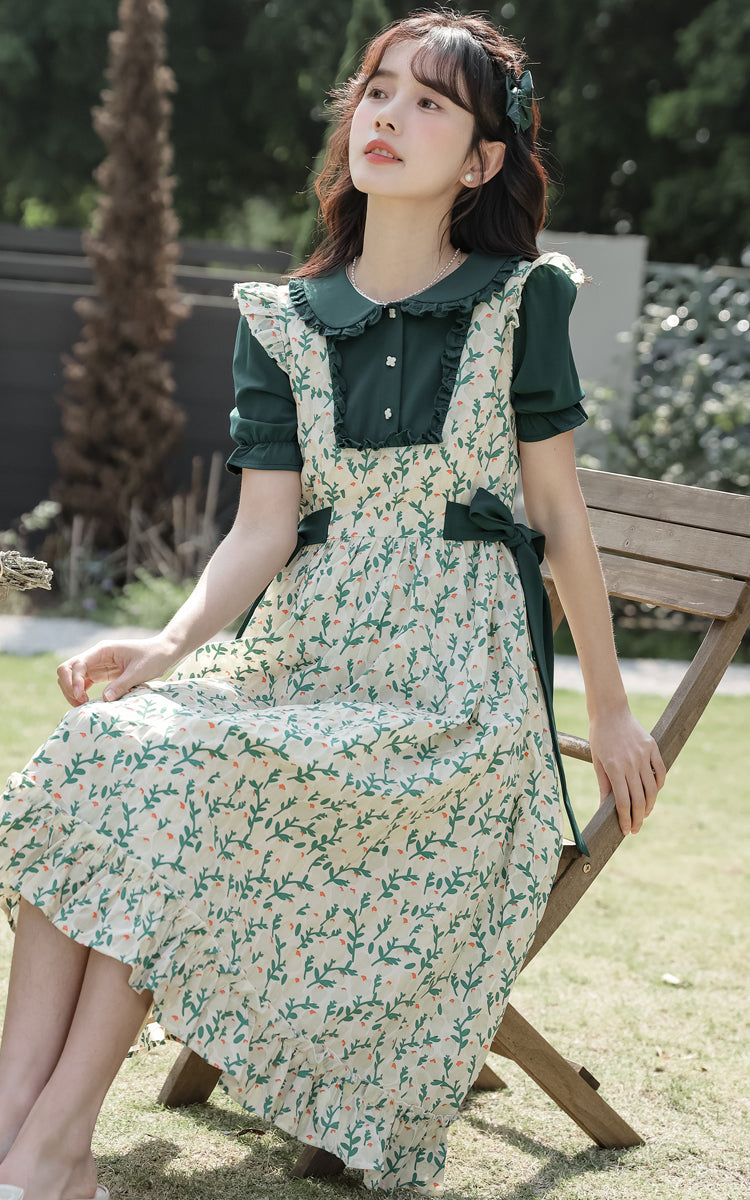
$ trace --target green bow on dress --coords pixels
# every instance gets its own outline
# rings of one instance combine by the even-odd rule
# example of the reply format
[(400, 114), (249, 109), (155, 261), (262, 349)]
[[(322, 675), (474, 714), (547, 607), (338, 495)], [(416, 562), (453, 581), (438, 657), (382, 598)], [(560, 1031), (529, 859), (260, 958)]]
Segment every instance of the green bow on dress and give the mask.
[(521, 129), (525, 131), (533, 124), (533, 80), (530, 70), (525, 70), (521, 75), (517, 84), (512, 82), (510, 75), (506, 75), (506, 95), (507, 99), (506, 112), (513, 123), (518, 134)]
[(554, 757), (557, 767), (562, 797), (577, 848), (583, 856), (589, 853), (576, 821), (568, 791), (555, 723), (553, 703), (553, 678), (554, 664), (553, 631), (550, 605), (540, 568), (544, 555), (545, 538), (543, 534), (514, 521), (512, 512), (499, 496), (480, 486), (468, 505), (447, 500), (443, 536), (449, 540), (498, 540), (511, 551), (516, 563), (525, 600), (528, 632), (548, 715)]

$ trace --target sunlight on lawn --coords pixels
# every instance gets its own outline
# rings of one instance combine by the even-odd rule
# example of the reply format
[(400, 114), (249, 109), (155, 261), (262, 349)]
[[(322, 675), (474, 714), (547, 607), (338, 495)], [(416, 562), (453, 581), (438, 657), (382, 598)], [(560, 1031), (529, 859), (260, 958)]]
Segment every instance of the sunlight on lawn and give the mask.
[[(746, 1147), (749, 1026), (746, 1000), (749, 978), (747, 845), (750, 832), (746, 746), (750, 698), (715, 697), (670, 774), (655, 810), (641, 834), (627, 840), (576, 911), (517, 982), (512, 1002), (564, 1055), (586, 1066), (601, 1082), (601, 1094), (644, 1136), (646, 1146), (625, 1151), (599, 1150), (517, 1067), (493, 1056), (491, 1064), (509, 1086), (497, 1093), (473, 1093), (451, 1131), (445, 1195), (450, 1200), (673, 1200), (741, 1200), (750, 1188)], [(174, 1042), (151, 1043), (125, 1062), (106, 1101), (97, 1130), (95, 1145), (103, 1182), (112, 1187), (114, 1199), (286, 1200), (299, 1197), (333, 1200), (361, 1192), (361, 1172), (348, 1170), (340, 1180), (293, 1180), (289, 1173), (298, 1149), (295, 1141), (237, 1107), (217, 1089), (207, 1105), (168, 1111), (155, 1104), (159, 1088), (179, 1049)], [(21, 768), (65, 709), (56, 687), (53, 655), (27, 659), (3, 656), (0, 662), (0, 775)], [(567, 778), (581, 826), (597, 807), (598, 793), (590, 767), (570, 761)], [(560, 729), (585, 735), (585, 707), (581, 695), (562, 691), (556, 705)], [(647, 727), (655, 723), (661, 704), (655, 697), (634, 697), (633, 709)], [(0, 973), (6, 981), (13, 938), (5, 924), (0, 929)]]

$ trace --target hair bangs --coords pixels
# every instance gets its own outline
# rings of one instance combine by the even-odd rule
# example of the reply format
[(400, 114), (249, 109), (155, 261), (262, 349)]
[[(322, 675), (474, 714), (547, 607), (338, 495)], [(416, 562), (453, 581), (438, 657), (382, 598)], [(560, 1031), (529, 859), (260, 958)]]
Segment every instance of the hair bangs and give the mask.
[(478, 116), (477, 109), (484, 91), (492, 86), (492, 69), (486, 53), (467, 31), (459, 27), (444, 27), (422, 28), (418, 22), (408, 22), (385, 31), (373, 40), (356, 81), (358, 97), (380, 69), (384, 55), (394, 45), (412, 42), (417, 46), (411, 62), (411, 73), (419, 83), (445, 97), (458, 106)]

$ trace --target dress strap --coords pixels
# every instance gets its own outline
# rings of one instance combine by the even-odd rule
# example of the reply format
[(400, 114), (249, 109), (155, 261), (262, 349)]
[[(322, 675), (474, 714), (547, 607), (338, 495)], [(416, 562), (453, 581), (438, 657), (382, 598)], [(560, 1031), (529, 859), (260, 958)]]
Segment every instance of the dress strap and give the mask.
[(448, 540), (489, 540), (502, 542), (513, 553), (525, 599), (530, 640), (540, 678), (548, 715), (554, 752), (563, 799), (577, 848), (581, 854), (588, 856), (589, 852), (578, 827), (569, 797), (556, 728), (553, 707), (553, 679), (554, 665), (553, 632), (550, 604), (541, 573), (540, 564), (544, 556), (544, 535), (514, 521), (511, 510), (497, 495), (483, 488), (479, 488), (468, 505), (447, 501), (443, 537)]
[(579, 288), (585, 280), (584, 272), (566, 255), (558, 252), (546, 252), (532, 261), (524, 261), (508, 280), (504, 292), (498, 301), (500, 310), (506, 321), (505, 328), (507, 332), (519, 326), (519, 309), (525, 283), (532, 271), (544, 266), (550, 265), (559, 268)]

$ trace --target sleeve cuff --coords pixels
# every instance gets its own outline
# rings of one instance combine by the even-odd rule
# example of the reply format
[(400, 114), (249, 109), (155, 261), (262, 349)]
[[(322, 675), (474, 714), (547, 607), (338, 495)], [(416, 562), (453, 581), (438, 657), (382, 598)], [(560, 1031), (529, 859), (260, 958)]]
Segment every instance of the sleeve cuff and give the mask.
[(542, 441), (582, 425), (587, 419), (587, 413), (580, 402), (565, 409), (556, 412), (546, 413), (532, 413), (516, 412), (516, 429), (518, 441), (524, 442)]
[(243, 469), (274, 470), (285, 470), (300, 473), (303, 463), (301, 454), (296, 443), (282, 442), (267, 442), (237, 447), (226, 461), (226, 469), (233, 474), (240, 474)]

